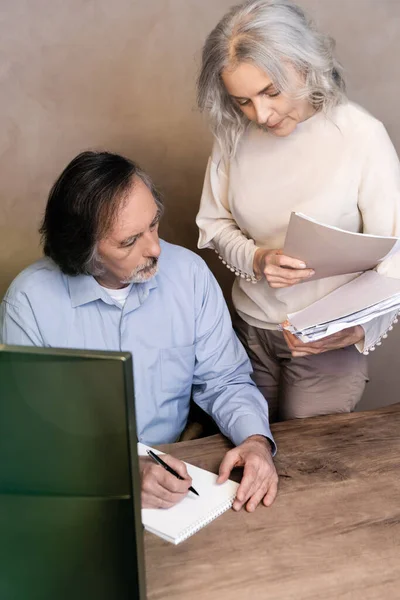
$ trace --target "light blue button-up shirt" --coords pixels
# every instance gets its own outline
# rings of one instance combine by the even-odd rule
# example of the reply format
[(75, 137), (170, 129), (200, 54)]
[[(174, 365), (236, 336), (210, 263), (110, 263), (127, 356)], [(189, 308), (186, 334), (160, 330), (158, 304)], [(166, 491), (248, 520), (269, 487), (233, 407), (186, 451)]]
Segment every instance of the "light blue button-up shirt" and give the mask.
[(213, 417), (221, 431), (237, 445), (252, 434), (261, 434), (272, 439), (269, 427), (267, 403), (250, 378), (251, 368), (247, 355), (232, 329), (230, 317), (219, 286), (203, 260), (189, 250), (161, 241), (161, 254), (158, 274), (146, 283), (133, 284), (123, 309), (91, 276), (67, 276), (50, 260), (45, 258), (28, 267), (13, 281), (0, 306), (0, 341), (7, 344), (86, 349), (128, 351), (132, 353), (138, 438), (148, 444), (175, 442), (184, 428), (187, 420), (191, 395), (197, 404)]

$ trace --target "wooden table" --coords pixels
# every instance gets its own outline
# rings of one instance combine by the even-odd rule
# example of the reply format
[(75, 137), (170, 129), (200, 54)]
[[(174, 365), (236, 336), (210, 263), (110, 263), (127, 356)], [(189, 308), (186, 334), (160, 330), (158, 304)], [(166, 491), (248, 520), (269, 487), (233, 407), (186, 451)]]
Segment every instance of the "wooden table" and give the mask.
[[(149, 533), (145, 537), (148, 600), (356, 600), (400, 600), (400, 403), (380, 410), (283, 422), (272, 427), (279, 450), (275, 463), (280, 477), (279, 495), (271, 508), (260, 507), (253, 513), (228, 511), (205, 528), (178, 546), (174, 546)], [(217, 472), (220, 460), (230, 445), (220, 434), (208, 438), (161, 447), (164, 451), (171, 451), (176, 456), (201, 467)]]

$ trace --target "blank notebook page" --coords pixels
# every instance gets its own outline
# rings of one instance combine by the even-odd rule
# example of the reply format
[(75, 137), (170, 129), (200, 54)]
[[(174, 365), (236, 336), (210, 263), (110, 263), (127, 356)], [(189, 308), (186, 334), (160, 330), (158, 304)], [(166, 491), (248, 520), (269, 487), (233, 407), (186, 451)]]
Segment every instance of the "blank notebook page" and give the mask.
[[(189, 474), (192, 478), (192, 485), (200, 495), (197, 496), (191, 492), (178, 504), (168, 509), (142, 509), (142, 522), (146, 530), (151, 532), (174, 544), (178, 544), (195, 533), (231, 507), (235, 498), (238, 484), (230, 480), (220, 485), (216, 484), (217, 476), (213, 473), (187, 463), (185, 463)], [(139, 442), (137, 451), (140, 456), (147, 455), (147, 450), (151, 449), (158, 454), (163, 454)]]

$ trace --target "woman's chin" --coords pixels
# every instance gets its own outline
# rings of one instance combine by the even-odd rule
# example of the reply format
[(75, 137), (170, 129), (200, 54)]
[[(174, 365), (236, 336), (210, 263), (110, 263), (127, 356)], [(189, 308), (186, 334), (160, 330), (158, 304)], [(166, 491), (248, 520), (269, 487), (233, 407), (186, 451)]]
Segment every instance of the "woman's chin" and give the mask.
[(284, 119), (282, 123), (277, 126), (272, 128), (268, 128), (268, 132), (277, 137), (285, 137), (289, 135), (296, 129), (297, 123), (288, 119)]

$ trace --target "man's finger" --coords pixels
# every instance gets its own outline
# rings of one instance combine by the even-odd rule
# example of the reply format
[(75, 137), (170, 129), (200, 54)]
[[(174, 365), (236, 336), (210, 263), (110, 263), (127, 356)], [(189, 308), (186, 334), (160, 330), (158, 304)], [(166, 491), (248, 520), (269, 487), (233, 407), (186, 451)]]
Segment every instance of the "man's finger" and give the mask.
[(145, 508), (168, 508), (180, 502), (188, 493), (188, 489), (181, 493), (177, 492), (172, 492), (164, 487), (153, 477), (149, 476), (143, 481), (142, 488), (142, 506)]
[(165, 496), (160, 495), (156, 495), (153, 493), (142, 491), (142, 498), (141, 500), (142, 504), (142, 508), (169, 508), (177, 504), (184, 499), (185, 495), (180, 495), (177, 497), (172, 498)]
[(275, 499), (277, 494), (278, 488), (278, 480), (274, 479), (271, 484), (266, 495), (265, 495), (263, 499), (263, 503), (266, 507), (271, 506)]
[(172, 493), (182, 494), (187, 492), (192, 483), (192, 479), (188, 476), (187, 478), (181, 480), (176, 477), (161, 467), (157, 467), (155, 464), (156, 476), (157, 482), (165, 489)]
[(142, 479), (142, 488), (146, 493), (150, 493), (160, 497), (166, 497), (171, 495), (186, 495), (190, 486), (190, 482), (187, 480), (180, 480), (165, 471), (160, 467), (155, 466), (155, 467), (147, 470)]
[(248, 512), (253, 512), (264, 498), (268, 489), (268, 483), (263, 482), (263, 483), (255, 492), (251, 494), (247, 502), (245, 507)]
[(171, 491), (163, 486), (162, 484), (158, 483), (158, 485), (154, 486), (153, 492), (156, 497), (172, 504), (175, 504), (181, 501), (188, 494), (189, 490), (188, 487), (181, 492), (177, 492)]
[(255, 490), (259, 488), (260, 482), (257, 480), (258, 470), (254, 465), (246, 463), (244, 468), (243, 475), (241, 482), (237, 491), (236, 498), (233, 504), (233, 510), (240, 510), (244, 503), (248, 500), (251, 495), (253, 488), (255, 492)]
[(263, 480), (259, 477), (257, 472), (252, 479), (250, 486), (247, 490), (243, 491), (243, 490), (239, 492), (240, 488), (238, 488), (237, 496), (236, 496), (234, 508), (238, 510), (258, 491), (263, 484)]
[(142, 508), (148, 508), (155, 509), (162, 508), (166, 509), (172, 507), (174, 504), (162, 499), (142, 491), (141, 500), (141, 504)]
[(232, 470), (235, 466), (238, 466), (239, 458), (236, 448), (234, 448), (226, 453), (220, 465), (219, 470), (219, 475), (217, 479), (217, 484), (221, 484), (228, 480), (229, 477)]
[(190, 479), (186, 466), (184, 462), (168, 454), (162, 456), (163, 461), (169, 465), (172, 468), (182, 477), (186, 479)]

